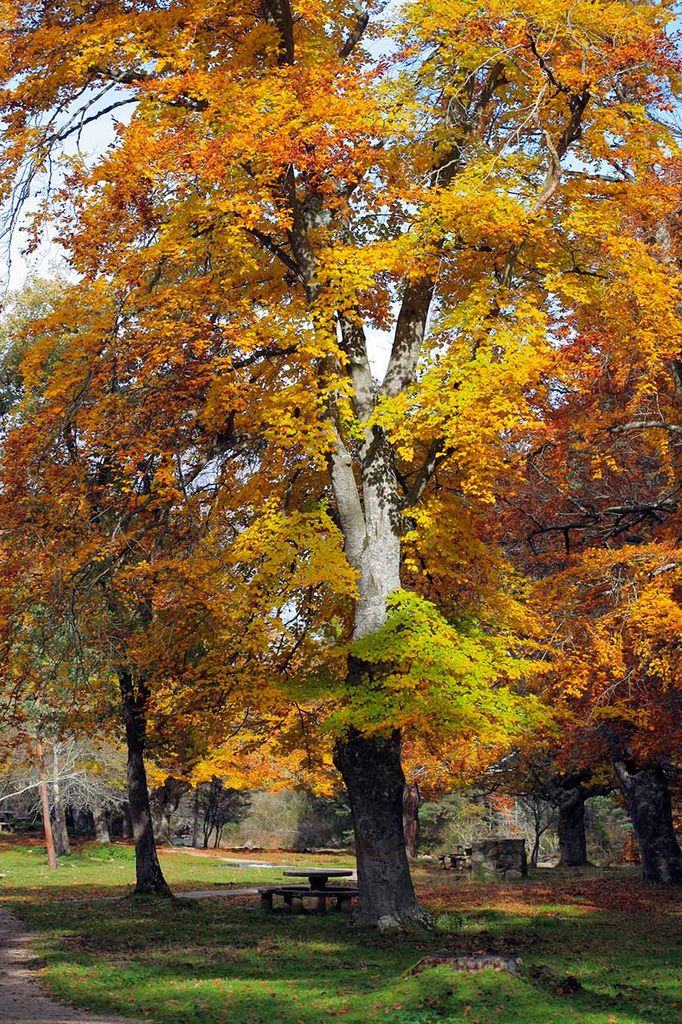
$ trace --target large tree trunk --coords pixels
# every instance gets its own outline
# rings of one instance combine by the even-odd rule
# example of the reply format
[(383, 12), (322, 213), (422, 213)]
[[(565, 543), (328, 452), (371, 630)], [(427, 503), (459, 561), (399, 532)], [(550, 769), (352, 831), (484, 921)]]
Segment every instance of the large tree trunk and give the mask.
[(170, 844), (172, 840), (172, 833), (171, 824), (173, 815), (177, 810), (181, 799), (191, 786), (184, 780), (168, 777), (162, 786), (153, 790), (150, 802), (152, 811), (155, 836), (158, 842)]
[(558, 830), (560, 857), (559, 866), (564, 867), (573, 867), (584, 866), (588, 865), (585, 824), (585, 804), (586, 796), (582, 788), (578, 787), (563, 794), (558, 807)]
[(650, 765), (641, 767), (632, 765), (624, 760), (615, 760), (614, 765), (621, 789), (625, 798), (640, 852), (643, 881), (655, 883), (674, 884), (682, 883), (682, 855), (673, 827), (671, 800), (666, 775), (660, 766)]
[(49, 867), (53, 870), (57, 868), (57, 859), (50, 819), (50, 813), (47, 786), (43, 740), (39, 734), (36, 746), (41, 808), (48, 863)]
[[(400, 760), (400, 733), (396, 730), (388, 737), (362, 734), (360, 724), (336, 741), (334, 760), (346, 784), (353, 816), (360, 894), (357, 921), (385, 929), (425, 923), (427, 919), (416, 898), (410, 874), (403, 830), (403, 792), (405, 781)], [(353, 639), (357, 641), (379, 630), (386, 622), (388, 597), (400, 588), (401, 543), (400, 538), (401, 516), (398, 498), (393, 454), (380, 428), (366, 429), (361, 453), (362, 501), (359, 495), (351, 458), (340, 440), (332, 457), (332, 477), (347, 558), (358, 571), (358, 598), (354, 612)], [(350, 689), (371, 685), (373, 667), (350, 657), (348, 669), (348, 682)]]
[(53, 764), (54, 774), (52, 786), (53, 794), (54, 832), (55, 849), (58, 856), (69, 856), (71, 851), (65, 813), (60, 789), (59, 776), (60, 769), (59, 760), (59, 745), (53, 741)]
[(154, 837), (144, 757), (144, 750), (146, 738), (146, 707), (148, 695), (143, 683), (135, 683), (130, 672), (122, 671), (118, 674), (123, 706), (128, 754), (127, 769), (128, 802), (135, 843), (136, 863), (136, 880), (135, 893), (168, 897), (172, 894), (164, 878), (158, 859)]
[(403, 793), (403, 830), (407, 854), (409, 859), (414, 859), (416, 855), (417, 845), (419, 834), (419, 818), (420, 792), (417, 783), (406, 784)]
[(410, 874), (404, 839), (402, 819), (402, 804), (405, 781), (400, 759), (400, 738), (397, 730), (388, 738), (366, 736), (352, 728), (347, 735), (336, 743), (334, 759), (347, 787), (354, 822), (359, 894), (358, 923), (376, 926), (383, 930), (427, 924), (427, 917), (417, 901)]
[(111, 840), (104, 809), (101, 803), (95, 803), (92, 807), (92, 813), (96, 839), (99, 844), (104, 845), (110, 844)]

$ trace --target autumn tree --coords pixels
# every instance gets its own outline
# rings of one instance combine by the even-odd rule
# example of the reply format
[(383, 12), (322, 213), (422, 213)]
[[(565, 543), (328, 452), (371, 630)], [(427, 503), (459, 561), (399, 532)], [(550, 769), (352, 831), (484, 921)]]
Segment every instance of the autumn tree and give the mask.
[[(182, 502), (187, 452), (244, 436), (260, 441), (256, 457), (220, 480), (225, 532), (242, 516), (252, 560), (261, 562), (275, 522), (275, 575), (284, 573), (301, 516), (325, 524), (307, 552), (335, 558), (342, 544), (350, 573), (298, 597), (310, 647), (296, 667), (336, 703), (334, 758), (348, 789), (354, 816), (362, 919), (386, 927), (425, 920), (412, 886), (403, 842), (401, 734), (483, 728), (531, 672), (522, 583), (502, 551), (490, 504), (516, 487), (519, 449), (561, 380), (562, 341), (580, 328), (602, 263), (632, 271), (641, 256), (629, 219), (613, 214), (626, 194), (630, 211), (646, 198), (621, 167), (665, 164), (675, 145), (661, 115), (669, 105), (679, 67), (667, 33), (672, 6), (619, 3), (498, 4), (483, 10), (465, 2), (404, 3), (390, 19), (377, 2), (361, 7), (338, 0), (239, 0), (232, 4), (116, 1), (83, 5), (5, 2), (0, 61), (4, 69), (2, 178), (7, 196), (25, 197), (64, 144), (105, 111), (129, 105), (132, 115), (101, 159), (67, 158), (62, 185), (34, 221), (50, 214), (83, 288), (61, 316), (75, 336), (71, 367), (24, 446), (60, 426), (66, 466), (74, 423), (78, 465), (99, 465), (97, 522), (110, 501), (113, 464), (119, 504), (131, 492), (146, 524), (151, 504), (160, 522)], [(126, 575), (126, 631), (146, 640), (155, 613), (142, 582), (151, 553), (147, 549)], [(119, 429), (139, 397), (134, 422), (155, 419), (154, 439)], [(389, 337), (388, 362), (379, 367), (370, 342), (376, 329)], [(123, 688), (137, 708), (140, 680), (125, 670)], [(97, 435), (96, 454), (84, 455), (82, 436)], [(179, 448), (163, 431), (187, 431)], [(143, 549), (153, 529), (134, 534)], [(105, 420), (119, 447), (105, 442)]]
[[(27, 322), (10, 322), (9, 356), (19, 347), (23, 355), (11, 365), (20, 395), (8, 410), (5, 443), (3, 521), (13, 541), (5, 546), (2, 570), (5, 713), (19, 723), (31, 701), (49, 709), (54, 728), (82, 732), (114, 726), (120, 708), (128, 744), (128, 801), (136, 839), (137, 891), (167, 893), (155, 849), (144, 757), (152, 695), (157, 723), (165, 716), (164, 695), (176, 693), (191, 677), (197, 694), (210, 674), (212, 705), (222, 717), (229, 714), (230, 677), (248, 663), (252, 703), (259, 704), (267, 690), (256, 666), (275, 626), (253, 603), (242, 610), (237, 591), (245, 579), (224, 563), (226, 538), (236, 531), (211, 501), (223, 479), (220, 468), (228, 457), (240, 461), (243, 441), (228, 432), (218, 442), (195, 421), (188, 432), (182, 414), (168, 430), (169, 407), (150, 407), (150, 384), (185, 403), (176, 372), (150, 367), (151, 377), (140, 376), (136, 357), (127, 364), (113, 336), (108, 358), (101, 346), (101, 324), (79, 320), (90, 299), (92, 316), (116, 317), (115, 305), (81, 285), (71, 290)], [(281, 603), (296, 599), (297, 588), (307, 588), (316, 563), (306, 555), (302, 577), (289, 568)], [(302, 530), (295, 534), (305, 553), (304, 532), (324, 525), (319, 515), (301, 516)], [(329, 574), (337, 586), (345, 570), (329, 557), (319, 579)], [(201, 651), (207, 637), (220, 637), (219, 654)], [(73, 393), (73, 382), (83, 373), (84, 386)], [(267, 613), (271, 613), (275, 590), (268, 590)], [(287, 657), (288, 646), (280, 635), (281, 655)], [(209, 465), (206, 481), (193, 485)], [(64, 317), (69, 308), (78, 311), (73, 320)], [(240, 694), (240, 715), (249, 695)], [(202, 391), (201, 373), (191, 378)], [(220, 544), (210, 530), (216, 520)]]
[(542, 578), (537, 585), (537, 599), (548, 612), (557, 650), (552, 695), (568, 716), (568, 729), (591, 739), (612, 764), (638, 839), (645, 880), (663, 882), (680, 881), (680, 852), (673, 826), (669, 786), (679, 775), (680, 666), (679, 511), (680, 467), (676, 437), (680, 430), (679, 161), (672, 157), (664, 167), (642, 157), (621, 166), (622, 199), (606, 218), (620, 227), (634, 258), (613, 266), (604, 254), (605, 224), (592, 226), (596, 244), (579, 305), (580, 328), (564, 347), (570, 371), (561, 396), (545, 416), (542, 440), (529, 454), (527, 484), (518, 490), (512, 516), (525, 535), (526, 560)]
[(605, 742), (596, 730), (582, 730), (565, 715), (560, 715), (561, 725), (551, 737), (538, 738), (534, 744), (532, 738), (502, 762), (498, 768), (490, 773), (495, 785), (522, 798), (534, 816), (537, 828), (534, 853), (536, 862), (542, 830), (556, 826), (559, 846), (559, 867), (579, 867), (588, 865), (585, 814), (585, 804), (591, 797), (608, 795), (616, 785)]

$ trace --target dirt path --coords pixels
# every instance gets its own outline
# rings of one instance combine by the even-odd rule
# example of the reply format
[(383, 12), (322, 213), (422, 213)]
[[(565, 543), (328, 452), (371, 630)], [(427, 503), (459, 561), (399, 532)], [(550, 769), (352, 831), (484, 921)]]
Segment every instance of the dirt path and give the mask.
[(29, 936), (20, 921), (0, 907), (0, 1023), (5, 1024), (76, 1024), (136, 1024), (129, 1018), (96, 1015), (87, 1011), (69, 1008), (56, 1002), (44, 995), (36, 971), (38, 965), (29, 947)]

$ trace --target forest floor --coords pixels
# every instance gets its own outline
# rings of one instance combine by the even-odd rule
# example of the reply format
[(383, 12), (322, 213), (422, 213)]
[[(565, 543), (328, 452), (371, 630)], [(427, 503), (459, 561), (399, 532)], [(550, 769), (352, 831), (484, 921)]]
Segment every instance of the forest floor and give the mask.
[[(49, 873), (41, 847), (0, 842), (0, 899), (31, 929), (33, 950), (43, 964), (42, 981), (53, 996), (99, 1013), (123, 1015), (161, 1024), (322, 1024), (338, 1018), (353, 1024), (373, 1024), (390, 1019), (393, 1024), (664, 1024), (682, 1022), (682, 903), (679, 892), (641, 885), (634, 869), (538, 870), (529, 879), (500, 884), (466, 882), (430, 866), (417, 866), (415, 875), (421, 898), (435, 916), (435, 932), (407, 937), (383, 937), (356, 930), (339, 914), (290, 916), (263, 912), (255, 895), (229, 895), (229, 889), (279, 880), (281, 868), (239, 867), (220, 859), (170, 850), (161, 854), (164, 871), (175, 891), (222, 889), (224, 896), (200, 901), (152, 902), (110, 899), (127, 892), (135, 872), (131, 849), (121, 844), (108, 848), (83, 847)], [(414, 964), (442, 949), (471, 955), (483, 950), (521, 959), (518, 975), (488, 970), (472, 973), (455, 970), (447, 963), (412, 974)], [(329, 863), (328, 858), (264, 854), (252, 858), (273, 863)], [(352, 867), (348, 856), (336, 861)]]

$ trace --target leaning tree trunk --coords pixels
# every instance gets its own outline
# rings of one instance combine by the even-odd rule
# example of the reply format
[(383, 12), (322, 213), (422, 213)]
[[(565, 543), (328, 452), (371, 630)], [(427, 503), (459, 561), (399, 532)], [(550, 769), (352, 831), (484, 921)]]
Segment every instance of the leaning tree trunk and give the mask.
[(585, 824), (585, 803), (586, 795), (580, 787), (563, 794), (558, 807), (558, 831), (560, 856), (559, 865), (563, 867), (576, 867), (588, 865)]
[(53, 764), (54, 774), (52, 786), (53, 793), (54, 835), (55, 848), (58, 856), (70, 856), (71, 850), (63, 802), (60, 789), (59, 776), (60, 769), (58, 744), (53, 741)]
[(159, 862), (154, 837), (144, 756), (146, 736), (146, 707), (148, 695), (143, 683), (136, 683), (129, 671), (120, 671), (119, 683), (122, 700), (128, 753), (127, 776), (128, 804), (135, 842), (136, 864), (136, 880), (135, 893), (168, 897), (172, 894), (165, 880)]
[(417, 845), (419, 834), (419, 819), (420, 791), (417, 783), (406, 784), (403, 791), (403, 830), (406, 849), (409, 860), (416, 858)]
[(36, 747), (42, 817), (48, 862), (50, 869), (55, 870), (58, 865), (50, 819), (50, 813), (47, 786), (44, 751), (42, 736), (38, 735)]
[(666, 775), (660, 766), (651, 765), (640, 767), (629, 764), (623, 760), (616, 760), (614, 764), (618, 780), (626, 802), (636, 838), (639, 846), (643, 881), (655, 883), (674, 884), (682, 883), (682, 855), (673, 827), (671, 800)]

